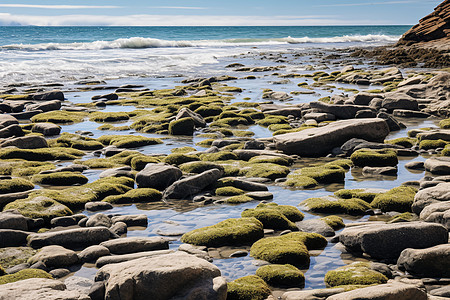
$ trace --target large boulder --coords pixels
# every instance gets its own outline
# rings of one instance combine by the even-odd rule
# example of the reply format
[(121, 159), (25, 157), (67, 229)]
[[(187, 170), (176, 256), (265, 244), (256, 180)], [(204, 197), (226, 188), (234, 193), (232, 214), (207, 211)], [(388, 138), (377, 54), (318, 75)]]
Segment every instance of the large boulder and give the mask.
[(390, 282), (385, 284), (379, 285), (356, 289), (351, 291), (330, 296), (327, 300), (381, 300), (412, 300), (410, 299), (419, 300), (427, 300), (428, 298), (426, 292), (414, 285), (406, 284), (398, 282)]
[(182, 199), (190, 196), (196, 194), (204, 189), (208, 186), (216, 182), (223, 175), (223, 171), (217, 169), (213, 169), (204, 172), (200, 174), (182, 179), (175, 182), (165, 190), (163, 197), (167, 199)]
[(7, 210), (5, 211), (0, 213), (0, 229), (7, 229), (24, 230), (28, 230), (28, 219), (26, 218), (16, 210)]
[(395, 109), (403, 109), (417, 111), (418, 109), (418, 101), (410, 96), (406, 94), (396, 92), (392, 92), (390, 93), (386, 93), (384, 98), (381, 104), (381, 106), (389, 111), (393, 111)]
[(16, 124), (13, 124), (6, 127), (0, 129), (0, 138), (7, 138), (15, 136), (23, 136), (24, 134), (22, 127)]
[(426, 160), (424, 164), (425, 169), (430, 172), (434, 174), (446, 175), (450, 175), (450, 157), (434, 157)]
[(10, 115), (6, 114), (0, 114), (0, 129), (10, 126), (10, 125), (19, 124), (18, 120), (14, 117)]
[(340, 242), (349, 249), (354, 251), (366, 253), (372, 257), (377, 259), (398, 258), (401, 252), (407, 248), (414, 248), (418, 249), (430, 247), (448, 242), (448, 234), (447, 230), (444, 226), (437, 224), (421, 222), (411, 222), (403, 224), (398, 223), (394, 224), (374, 224), (357, 226), (344, 229), (339, 237)]
[(345, 105), (329, 104), (322, 102), (317, 101), (315, 102), (310, 102), (310, 107), (316, 110), (334, 115), (336, 118), (341, 119), (351, 119), (355, 117), (358, 111), (365, 110), (371, 109), (369, 107), (361, 105)]
[(227, 288), (225, 279), (220, 276), (220, 270), (215, 266), (207, 261), (182, 252), (147, 258), (143, 258), (123, 263), (106, 265), (98, 271), (95, 280), (105, 282), (105, 299), (115, 300), (126, 299), (141, 300), (190, 299), (226, 300)]
[(415, 195), (414, 200), (412, 207), (413, 212), (419, 215), (425, 207), (431, 204), (446, 201), (450, 201), (450, 182), (444, 182), (435, 186), (427, 188), (421, 190)]
[(47, 148), (48, 146), (46, 139), (40, 136), (34, 135), (30, 135), (28, 136), (18, 137), (7, 139), (1, 142), (0, 147), (7, 147), (11, 146), (16, 147), (22, 149), (28, 149)]
[(31, 300), (35, 299), (56, 300), (92, 300), (89, 296), (73, 290), (67, 290), (65, 284), (58, 280), (39, 278), (30, 278), (32, 279), (21, 280), (16, 282), (0, 285), (0, 299), (17, 300)]
[(35, 248), (39, 248), (50, 245), (59, 245), (70, 249), (84, 247), (92, 245), (98, 244), (109, 239), (110, 235), (110, 231), (105, 227), (93, 227), (91, 228), (86, 228), (72, 229), (60, 231), (42, 233), (34, 234), (30, 235), (28, 241), (29, 246)]
[(59, 110), (61, 107), (61, 101), (57, 100), (50, 100), (52, 101), (48, 101), (32, 104), (26, 105), (25, 111), (29, 111), (41, 110), (44, 112)]
[(413, 249), (409, 248), (402, 251), (398, 259), (397, 264), (399, 268), (405, 270), (409, 273), (423, 277), (439, 277), (450, 278), (450, 244), (446, 244), (438, 245), (430, 248), (422, 249)]
[(79, 258), (75, 252), (60, 246), (54, 245), (49, 246), (45, 246), (37, 253), (32, 257), (28, 261), (31, 265), (38, 262), (42, 262), (46, 267), (51, 268), (67, 267), (79, 262)]
[(99, 245), (106, 247), (113, 254), (126, 254), (145, 251), (160, 250), (168, 249), (169, 247), (168, 240), (162, 237), (127, 237), (103, 242)]
[(139, 172), (136, 176), (136, 183), (139, 188), (154, 188), (159, 190), (163, 190), (179, 179), (182, 175), (182, 171), (174, 166), (159, 164), (147, 164), (145, 168)]
[(43, 101), (52, 100), (57, 100), (64, 101), (64, 96), (63, 92), (58, 90), (53, 90), (55, 91), (41, 93), (35, 94), (32, 96), (33, 100)]
[(6, 229), (0, 229), (0, 248), (9, 247), (13, 247), (22, 246), (26, 244), (27, 242), (27, 237), (29, 236), (29, 232), (24, 231), (20, 230)]
[(353, 138), (357, 138), (375, 142), (382, 142), (389, 133), (389, 129), (387, 124), (383, 119), (377, 118), (372, 118), (368, 119), (357, 119), (338, 121), (322, 127), (308, 129), (298, 132), (279, 135), (275, 136), (274, 140), (277, 149), (282, 151), (287, 154), (296, 154), (302, 156), (322, 156), (330, 153), (333, 148), (339, 147), (347, 141)]
[(31, 130), (33, 132), (41, 133), (45, 136), (48, 136), (59, 135), (61, 131), (61, 127), (55, 124), (51, 123), (38, 123), (34, 124)]

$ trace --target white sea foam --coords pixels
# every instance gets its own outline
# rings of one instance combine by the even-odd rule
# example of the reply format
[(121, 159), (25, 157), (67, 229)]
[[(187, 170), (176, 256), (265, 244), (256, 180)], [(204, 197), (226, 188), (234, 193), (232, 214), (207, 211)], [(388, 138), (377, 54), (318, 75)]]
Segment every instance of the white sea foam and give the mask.
[(306, 37), (296, 38), (291, 37), (268, 39), (237, 39), (215, 40), (164, 40), (151, 38), (135, 37), (118, 39), (111, 41), (97, 41), (86, 43), (53, 43), (31, 44), (16, 44), (1, 46), (0, 49), (5, 50), (43, 51), (47, 50), (96, 50), (119, 49), (133, 49), (156, 48), (191, 47), (218, 47), (241, 46), (273, 45), (294, 44), (307, 44), (352, 43), (385, 43), (396, 42), (399, 38), (399, 36), (368, 34), (370, 35), (348, 35), (331, 37), (317, 38)]

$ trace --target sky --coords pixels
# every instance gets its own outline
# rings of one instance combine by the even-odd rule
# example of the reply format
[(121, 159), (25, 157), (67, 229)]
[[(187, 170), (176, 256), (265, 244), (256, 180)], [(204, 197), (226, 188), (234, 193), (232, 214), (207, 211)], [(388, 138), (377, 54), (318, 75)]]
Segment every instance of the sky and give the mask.
[(207, 0), (93, 0), (66, 0), (62, 1), (46, 0), (0, 0), (0, 25), (68, 26), (73, 25), (136, 26), (272, 26), (343, 25), (412, 25), (417, 23), (419, 19), (430, 13), (442, 1), (438, 0), (341, 0), (227, 0), (223, 1)]

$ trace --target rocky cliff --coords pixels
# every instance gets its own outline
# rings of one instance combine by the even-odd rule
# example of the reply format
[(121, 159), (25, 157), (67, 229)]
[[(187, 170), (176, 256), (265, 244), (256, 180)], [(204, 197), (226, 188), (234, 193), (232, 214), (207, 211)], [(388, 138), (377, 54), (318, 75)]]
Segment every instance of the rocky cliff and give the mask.
[(418, 24), (414, 26), (402, 36), (397, 45), (406, 45), (408, 46), (418, 44), (422, 46), (426, 46), (442, 48), (450, 48), (450, 0), (446, 0), (439, 4), (432, 13), (420, 20)]

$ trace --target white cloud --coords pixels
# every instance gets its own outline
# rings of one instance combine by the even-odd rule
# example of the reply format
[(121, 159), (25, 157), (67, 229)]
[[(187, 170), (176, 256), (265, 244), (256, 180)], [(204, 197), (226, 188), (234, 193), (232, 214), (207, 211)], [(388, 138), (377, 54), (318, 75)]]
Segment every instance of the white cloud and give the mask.
[(332, 16), (327, 15), (283, 16), (235, 16), (231, 15), (221, 16), (181, 15), (132, 15), (118, 16), (96, 15), (60, 15), (56, 16), (18, 15), (6, 13), (0, 13), (0, 25), (23, 25), (46, 26), (96, 26), (196, 26), (270, 26), (335, 25), (374, 25), (389, 24), (390, 22), (386, 20), (359, 20), (355, 19), (351, 20), (346, 19), (342, 20)]
[(150, 6), (146, 8), (163, 9), (174, 9), (191, 10), (200, 10), (209, 9), (206, 7), (193, 7), (175, 6)]
[(24, 4), (0, 4), (0, 7), (15, 8), (28, 8), (49, 9), (105, 9), (118, 8), (122, 8), (119, 6), (99, 6), (79, 5), (44, 5)]

